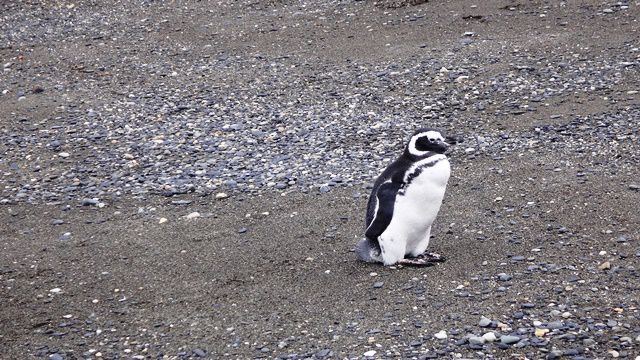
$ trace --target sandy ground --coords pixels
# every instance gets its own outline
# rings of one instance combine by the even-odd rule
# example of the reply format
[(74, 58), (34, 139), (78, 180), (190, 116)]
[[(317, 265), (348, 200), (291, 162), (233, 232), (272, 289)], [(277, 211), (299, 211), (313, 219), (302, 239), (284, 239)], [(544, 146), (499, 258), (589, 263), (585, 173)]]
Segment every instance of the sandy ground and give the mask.
[[(0, 354), (7, 359), (46, 358), (242, 358), (357, 358), (374, 349), (378, 358), (545, 358), (555, 350), (578, 349), (566, 357), (609, 358), (614, 351), (632, 359), (639, 355), (640, 317), (638, 263), (640, 252), (638, 170), (637, 166), (609, 168), (605, 154), (594, 154), (595, 164), (587, 157), (543, 148), (535, 153), (512, 151), (499, 159), (481, 154), (469, 159), (461, 149), (451, 155), (452, 175), (431, 248), (447, 257), (447, 262), (426, 269), (385, 267), (357, 262), (351, 249), (362, 233), (367, 192), (366, 183), (340, 187), (327, 193), (271, 190), (259, 195), (232, 194), (227, 200), (198, 195), (129, 197), (108, 200), (103, 208), (66, 201), (54, 204), (11, 203), (0, 206)], [(210, 2), (181, 3), (172, 18), (182, 31), (164, 29), (150, 35), (158, 41), (205, 41), (211, 35), (197, 26), (207, 18), (224, 23), (238, 36), (219, 39), (228, 52), (284, 55), (325, 63), (390, 61), (421, 56), (426, 42), (431, 56), (444, 56), (458, 47), (461, 33), (472, 30), (481, 38), (484, 53), (510, 57), (514, 47), (543, 54), (582, 44), (595, 54), (632, 42), (638, 43), (638, 6), (632, 2), (626, 13), (609, 17), (595, 14), (608, 7), (597, 2), (568, 2), (565, 7), (554, 6), (546, 17), (540, 17), (546, 2), (482, 1), (477, 3), (432, 1), (418, 6), (388, 10), (366, 2), (349, 3), (328, 22), (309, 23), (312, 12), (273, 12), (284, 3), (246, 5), (250, 20), (235, 17), (241, 5), (220, 6)], [(638, 105), (637, 96), (576, 93), (554, 99), (549, 107), (519, 116), (488, 117), (468, 128), (522, 130), (549, 123), (566, 124), (575, 116), (604, 113)], [(524, 328), (533, 336), (534, 322), (571, 321), (577, 325), (549, 335), (543, 345), (503, 349), (489, 345), (477, 349), (455, 342), (468, 334), (482, 335), (488, 330), (477, 326), (482, 315), (501, 324), (497, 331), (507, 334)], [(3, 109), (14, 114), (50, 111), (51, 98), (26, 103), (4, 102)], [(283, 31), (242, 33), (253, 25), (279, 21), (303, 26)], [(621, 93), (638, 88), (637, 77), (625, 78), (617, 85)], [(508, 63), (482, 64), (486, 78), (505, 69)], [(451, 337), (438, 341), (432, 335), (444, 329)], [(583, 163), (591, 166), (586, 182), (580, 174)], [(638, 159), (632, 151), (617, 155), (625, 159)], [(587, 332), (588, 325), (601, 323), (605, 327)], [(5, 130), (19, 127), (2, 119)], [(407, 21), (420, 8), (423, 17)], [(184, 217), (197, 211), (202, 216), (189, 220)], [(85, 97), (81, 88), (69, 96)], [(512, 278), (506, 282), (498, 278), (503, 272)], [(566, 319), (550, 312), (570, 312)], [(187, 205), (175, 205), (175, 200), (190, 200)], [(617, 103), (602, 99), (606, 96), (618, 97)], [(302, 6), (296, 2), (283, 2), (290, 7)], [(381, 26), (385, 20), (398, 26)], [(524, 310), (524, 318), (513, 315)]]

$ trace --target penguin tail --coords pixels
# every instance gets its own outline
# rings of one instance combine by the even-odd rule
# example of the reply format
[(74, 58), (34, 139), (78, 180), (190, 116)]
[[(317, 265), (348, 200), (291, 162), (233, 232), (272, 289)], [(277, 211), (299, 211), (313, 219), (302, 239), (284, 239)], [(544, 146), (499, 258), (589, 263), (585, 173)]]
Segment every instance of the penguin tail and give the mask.
[(356, 245), (355, 250), (356, 256), (359, 260), (370, 263), (382, 261), (380, 253), (379, 245), (367, 238), (362, 238)]

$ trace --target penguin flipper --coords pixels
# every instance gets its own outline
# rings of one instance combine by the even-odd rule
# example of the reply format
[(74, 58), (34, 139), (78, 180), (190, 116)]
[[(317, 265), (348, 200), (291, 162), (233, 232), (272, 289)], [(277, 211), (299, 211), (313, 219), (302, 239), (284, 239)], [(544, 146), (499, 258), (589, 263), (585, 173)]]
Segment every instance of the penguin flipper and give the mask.
[(396, 197), (402, 185), (401, 183), (387, 181), (379, 186), (375, 195), (375, 212), (371, 221), (365, 232), (365, 236), (369, 239), (373, 239), (377, 240), (380, 235), (384, 232), (390, 223), (393, 216), (393, 210)]

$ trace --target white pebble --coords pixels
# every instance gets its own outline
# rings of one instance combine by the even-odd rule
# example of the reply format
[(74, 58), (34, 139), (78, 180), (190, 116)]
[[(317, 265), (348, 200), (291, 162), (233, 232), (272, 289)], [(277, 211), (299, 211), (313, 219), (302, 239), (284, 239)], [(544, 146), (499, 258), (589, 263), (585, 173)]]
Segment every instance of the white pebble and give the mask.
[(158, 223), (161, 224), (167, 222), (168, 220), (168, 219), (163, 217), (161, 218), (160, 218)]
[(49, 291), (50, 292), (56, 294), (61, 293), (62, 291), (62, 289), (60, 288), (54, 288)]
[(492, 332), (487, 332), (489, 333), (485, 333), (482, 337), (483, 338), (488, 342), (493, 342), (497, 339), (494, 333)]
[(442, 330), (435, 334), (434, 333), (434, 337), (438, 339), (446, 339), (448, 336), (446, 332), (447, 331)]
[(219, 192), (221, 193), (217, 193), (215, 196), (216, 199), (223, 199), (228, 198), (229, 195), (223, 192)]
[(363, 355), (366, 357), (371, 357), (375, 355), (376, 353), (376, 351), (374, 350), (370, 350), (366, 352)]
[(70, 156), (71, 155), (67, 152), (61, 152), (57, 155), (63, 158), (66, 158)]
[(193, 212), (185, 216), (186, 219), (193, 219), (201, 217), (201, 214), (198, 212)]

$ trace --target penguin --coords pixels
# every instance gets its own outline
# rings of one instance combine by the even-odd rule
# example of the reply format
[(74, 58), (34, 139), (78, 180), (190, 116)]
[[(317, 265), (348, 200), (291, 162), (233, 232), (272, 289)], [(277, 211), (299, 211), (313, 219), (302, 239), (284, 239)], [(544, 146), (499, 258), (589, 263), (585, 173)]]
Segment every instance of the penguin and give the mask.
[(375, 181), (367, 206), (365, 238), (359, 241), (355, 250), (357, 258), (366, 262), (380, 262), (387, 266), (398, 264), (410, 266), (432, 266), (436, 262), (441, 262), (445, 259), (438, 254), (426, 251), (430, 241), (431, 229), (441, 206), (450, 175), (450, 164), (445, 153), (451, 143), (456, 143), (452, 137), (448, 143), (438, 129), (423, 128), (414, 132), (400, 157), (390, 164)]

